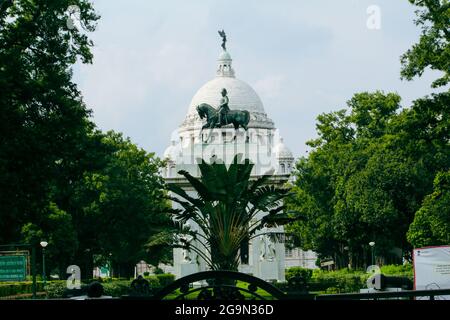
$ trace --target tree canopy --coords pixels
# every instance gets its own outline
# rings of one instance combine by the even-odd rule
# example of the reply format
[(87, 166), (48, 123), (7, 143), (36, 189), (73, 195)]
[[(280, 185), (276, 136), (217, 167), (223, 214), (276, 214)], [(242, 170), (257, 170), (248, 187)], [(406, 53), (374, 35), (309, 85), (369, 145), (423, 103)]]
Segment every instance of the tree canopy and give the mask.
[[(159, 171), (162, 164), (154, 155), (139, 148), (129, 140), (114, 132), (102, 133), (91, 120), (91, 112), (83, 101), (82, 95), (72, 79), (72, 69), (75, 62), (90, 63), (94, 60), (91, 50), (93, 43), (87, 35), (94, 31), (99, 18), (90, 1), (84, 0), (17, 0), (0, 2), (0, 135), (0, 243), (5, 244), (23, 241), (35, 244), (40, 240), (48, 240), (49, 267), (64, 275), (68, 265), (79, 264), (86, 277), (92, 277), (89, 271), (96, 255), (113, 261), (118, 272), (127, 277), (133, 270), (133, 265), (142, 259), (148, 259), (155, 263), (168, 254), (163, 250), (151, 256), (144, 246), (150, 235), (165, 227), (165, 215), (161, 213), (167, 204), (162, 196), (163, 189)], [(70, 8), (76, 6), (80, 12), (78, 17), (71, 16)], [(79, 18), (79, 28), (68, 22), (75, 18)]]
[[(322, 257), (332, 257), (338, 266), (364, 266), (370, 258), (369, 242), (374, 241), (377, 256), (386, 260), (395, 259), (394, 251), (406, 257), (410, 255), (411, 246), (448, 243), (450, 231), (448, 223), (449, 212), (445, 207), (448, 203), (448, 194), (445, 183), (450, 165), (450, 91), (445, 91), (418, 99), (408, 108), (401, 108), (399, 94), (379, 92), (355, 94), (347, 103), (346, 109), (319, 115), (317, 119), (317, 130), (318, 138), (307, 143), (312, 149), (307, 156), (300, 159), (296, 166), (295, 198), (287, 205), (307, 215), (307, 219), (291, 225), (288, 230), (296, 236), (298, 245), (305, 249), (315, 250)], [(409, 80), (421, 75), (427, 67), (443, 72), (443, 76), (432, 83), (434, 87), (442, 87), (448, 84), (450, 54), (449, 39), (450, 9), (448, 1), (431, 0), (409, 1), (419, 7), (417, 23), (422, 27), (422, 33), (418, 43), (402, 56), (401, 78)]]
[(403, 79), (411, 80), (415, 77), (420, 76), (424, 73), (427, 68), (438, 71), (442, 71), (443, 75), (432, 83), (432, 87), (441, 87), (447, 85), (450, 80), (450, 6), (449, 0), (408, 0), (413, 4), (418, 6), (417, 13), (416, 25), (421, 26), (422, 32), (419, 41), (401, 57), (402, 66), (401, 75)]
[(414, 247), (420, 247), (442, 245), (448, 245), (450, 241), (450, 171), (438, 173), (435, 179), (434, 184), (433, 192), (426, 196), (421, 207), (416, 213), (414, 221), (410, 226), (407, 234), (408, 240), (412, 243)]

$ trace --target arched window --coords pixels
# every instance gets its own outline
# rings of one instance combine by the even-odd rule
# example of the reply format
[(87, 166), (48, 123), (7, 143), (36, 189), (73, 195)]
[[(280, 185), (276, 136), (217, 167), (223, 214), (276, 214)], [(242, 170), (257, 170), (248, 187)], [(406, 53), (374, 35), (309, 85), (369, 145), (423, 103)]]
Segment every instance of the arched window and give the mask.
[(281, 169), (281, 173), (284, 174), (285, 172), (285, 164), (282, 164), (280, 165)]

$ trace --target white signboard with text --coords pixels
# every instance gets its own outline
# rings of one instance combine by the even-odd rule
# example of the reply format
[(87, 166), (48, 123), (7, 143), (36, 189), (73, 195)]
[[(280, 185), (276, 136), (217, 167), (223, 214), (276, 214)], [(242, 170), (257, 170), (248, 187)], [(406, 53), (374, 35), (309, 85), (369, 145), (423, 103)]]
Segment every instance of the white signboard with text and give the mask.
[[(414, 286), (415, 290), (427, 290), (450, 289), (450, 246), (440, 246), (436, 247), (415, 248), (413, 252), (414, 270)], [(440, 299), (450, 300), (450, 296), (440, 296), (435, 298)]]

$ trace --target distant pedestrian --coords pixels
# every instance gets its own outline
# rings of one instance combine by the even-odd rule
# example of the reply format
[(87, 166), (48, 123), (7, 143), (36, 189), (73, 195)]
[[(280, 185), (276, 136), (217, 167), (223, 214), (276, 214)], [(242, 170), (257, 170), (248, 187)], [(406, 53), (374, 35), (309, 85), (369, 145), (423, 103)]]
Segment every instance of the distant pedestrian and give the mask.
[(71, 299), (75, 300), (79, 300), (100, 299), (110, 299), (113, 297), (111, 296), (104, 296), (104, 289), (101, 283), (97, 281), (95, 281), (88, 285), (86, 292), (87, 294), (83, 296), (79, 296), (73, 297)]
[(137, 278), (132, 281), (131, 285), (132, 293), (133, 295), (142, 296), (149, 295), (151, 291), (150, 285), (148, 280), (147, 280), (141, 275), (140, 274)]

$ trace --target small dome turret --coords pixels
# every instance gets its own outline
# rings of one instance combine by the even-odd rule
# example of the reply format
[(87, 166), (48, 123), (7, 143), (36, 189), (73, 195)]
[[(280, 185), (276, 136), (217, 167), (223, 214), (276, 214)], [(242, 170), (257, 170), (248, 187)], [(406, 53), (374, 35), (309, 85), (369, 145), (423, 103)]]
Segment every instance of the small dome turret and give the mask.
[(284, 142), (283, 138), (280, 138), (280, 142), (276, 145), (274, 150), (275, 152), (276, 158), (278, 162), (278, 173), (283, 174), (289, 174), (291, 173), (293, 168), (294, 158), (293, 154), (290, 150), (284, 143)]
[(293, 153), (291, 151), (284, 143), (284, 139), (282, 138), (281, 138), (279, 143), (278, 144), (275, 148), (276, 157), (279, 159), (283, 158), (284, 159), (294, 159)]
[(164, 152), (164, 158), (173, 161), (175, 161), (179, 154), (180, 149), (179, 146), (175, 140), (171, 140), (171, 144)]

